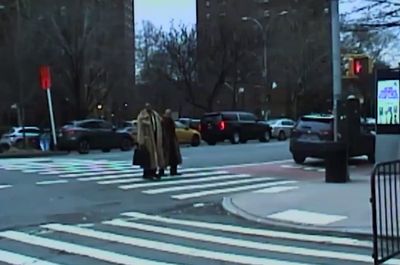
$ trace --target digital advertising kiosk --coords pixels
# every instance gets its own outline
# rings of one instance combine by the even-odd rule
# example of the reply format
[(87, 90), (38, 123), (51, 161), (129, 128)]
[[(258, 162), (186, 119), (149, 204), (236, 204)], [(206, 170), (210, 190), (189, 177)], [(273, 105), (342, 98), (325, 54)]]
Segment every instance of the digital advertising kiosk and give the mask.
[(381, 70), (377, 70), (376, 75), (376, 88), (375, 92), (376, 102), (376, 138), (375, 157), (377, 163), (400, 159), (400, 69), (383, 69)]

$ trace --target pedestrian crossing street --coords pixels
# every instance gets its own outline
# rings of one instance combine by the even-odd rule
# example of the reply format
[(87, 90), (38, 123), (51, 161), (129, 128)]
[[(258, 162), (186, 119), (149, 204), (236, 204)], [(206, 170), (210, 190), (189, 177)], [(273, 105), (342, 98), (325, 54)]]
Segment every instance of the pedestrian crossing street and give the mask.
[[(353, 238), (295, 233), (247, 227), (223, 223), (166, 217), (135, 212), (122, 213), (116, 218), (95, 224), (80, 224), (72, 225), (57, 223), (46, 224), (21, 231), (17, 230), (0, 231), (0, 261), (6, 264), (77, 265), (104, 264), (148, 265), (171, 264), (237, 264), (278, 265), (331, 264), (372, 264), (371, 252), (372, 242)], [(384, 264), (400, 264), (400, 260), (393, 259)]]
[(73, 182), (94, 182), (100, 185), (111, 185), (121, 190), (127, 191), (138, 190), (143, 194), (152, 195), (161, 194), (166, 195), (175, 200), (185, 200), (211, 196), (221, 195), (245, 191), (250, 191), (268, 193), (286, 192), (297, 188), (295, 181), (278, 178), (262, 176), (253, 176), (249, 174), (238, 174), (229, 172), (226, 168), (220, 167), (194, 168), (180, 168), (181, 176), (164, 176), (161, 181), (150, 181), (142, 179), (142, 170), (138, 167), (132, 167), (129, 161), (94, 160), (70, 159), (27, 159), (25, 160), (16, 160), (0, 161), (0, 169), (11, 171), (17, 171), (38, 176), (44, 178), (35, 182), (36, 186), (58, 185), (67, 184)]

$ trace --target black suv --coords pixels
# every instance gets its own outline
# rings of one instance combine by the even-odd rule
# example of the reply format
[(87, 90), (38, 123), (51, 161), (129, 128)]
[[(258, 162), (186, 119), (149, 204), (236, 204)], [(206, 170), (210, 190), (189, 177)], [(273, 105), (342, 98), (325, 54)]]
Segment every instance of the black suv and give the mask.
[(105, 152), (107, 152), (114, 148), (119, 148), (123, 151), (131, 150), (133, 143), (132, 137), (128, 132), (121, 130), (117, 130), (115, 126), (105, 120), (97, 119), (87, 119), (89, 120), (74, 121), (63, 126), (60, 131), (58, 136), (59, 140), (58, 147), (62, 150), (76, 150), (82, 154), (87, 154), (92, 149), (99, 149)]
[[(290, 151), (292, 154), (294, 161), (299, 164), (303, 163), (307, 157), (318, 158), (322, 159), (326, 157), (324, 146), (320, 143), (333, 141), (333, 123), (334, 119), (332, 115), (305, 115), (300, 118), (292, 131), (290, 143)], [(374, 162), (375, 152), (375, 136), (365, 128), (361, 127), (360, 129), (361, 133), (357, 138), (349, 142), (349, 156), (352, 157), (367, 155), (370, 162)]]
[(264, 121), (259, 121), (254, 114), (246, 112), (216, 112), (204, 114), (201, 120), (200, 128), (203, 140), (207, 142), (210, 145), (214, 145), (218, 142), (221, 142), (226, 140), (230, 140), (232, 144), (245, 143), (249, 140), (259, 139), (262, 142), (268, 142), (271, 137), (271, 127)]

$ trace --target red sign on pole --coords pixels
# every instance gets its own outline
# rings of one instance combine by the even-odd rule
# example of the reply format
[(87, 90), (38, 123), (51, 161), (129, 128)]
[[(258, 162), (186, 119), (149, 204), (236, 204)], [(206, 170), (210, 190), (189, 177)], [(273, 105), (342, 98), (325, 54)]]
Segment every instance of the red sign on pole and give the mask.
[(50, 89), (51, 85), (51, 80), (50, 67), (46, 65), (42, 66), (41, 65), (39, 71), (40, 73), (40, 84), (42, 89), (45, 90)]

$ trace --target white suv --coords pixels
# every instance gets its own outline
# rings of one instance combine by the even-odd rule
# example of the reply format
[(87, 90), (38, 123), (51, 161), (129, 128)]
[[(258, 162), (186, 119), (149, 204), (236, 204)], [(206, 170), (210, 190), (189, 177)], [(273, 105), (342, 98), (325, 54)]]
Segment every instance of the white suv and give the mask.
[(0, 140), (0, 143), (4, 150), (5, 149), (14, 146), (18, 148), (23, 148), (24, 142), (24, 134), (30, 143), (33, 141), (37, 141), (41, 133), (41, 130), (37, 127), (29, 126), (25, 126), (27, 127), (12, 127), (7, 133), (3, 134)]

